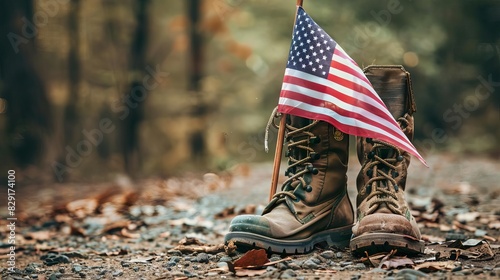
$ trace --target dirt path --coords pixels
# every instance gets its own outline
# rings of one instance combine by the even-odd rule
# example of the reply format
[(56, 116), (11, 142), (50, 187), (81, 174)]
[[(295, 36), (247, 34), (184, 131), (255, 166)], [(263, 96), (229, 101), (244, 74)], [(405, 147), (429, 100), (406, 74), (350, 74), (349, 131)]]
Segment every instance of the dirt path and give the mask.
[[(8, 266), (9, 251), (6, 205), (1, 204), (0, 271), (4, 279), (136, 279), (239, 278), (229, 271), (227, 265), (243, 255), (223, 246), (223, 237), (234, 213), (259, 213), (267, 200), (272, 164), (257, 164), (237, 167), (229, 174), (207, 174), (202, 177), (187, 175), (183, 178), (172, 178), (167, 180), (153, 179), (142, 181), (135, 186), (123, 178), (107, 184), (83, 185), (24, 186), (17, 195), (16, 259), (15, 268)], [(485, 279), (500, 277), (500, 206), (500, 163), (491, 159), (477, 158), (461, 158), (448, 155), (427, 156), (430, 170), (415, 161), (410, 168), (407, 196), (421, 225), (421, 230), (427, 242), (427, 254), (410, 258), (391, 257), (392, 263), (384, 265), (374, 257), (364, 262), (347, 251), (333, 248), (321, 248), (309, 254), (291, 256), (269, 255), (269, 260), (279, 262), (256, 270), (236, 272), (263, 278), (289, 278), (300, 279), (319, 278), (378, 279), (415, 279), (426, 276), (434, 278), (465, 278), (471, 275)], [(355, 199), (354, 179), (360, 165), (352, 158), (349, 170), (350, 198)], [(465, 240), (460, 243), (443, 243), (447, 238)]]

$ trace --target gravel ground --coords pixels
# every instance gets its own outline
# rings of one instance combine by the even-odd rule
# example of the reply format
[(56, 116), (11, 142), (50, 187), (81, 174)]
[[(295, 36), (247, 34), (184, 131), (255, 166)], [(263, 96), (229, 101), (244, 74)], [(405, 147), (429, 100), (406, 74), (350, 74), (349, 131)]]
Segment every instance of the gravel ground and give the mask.
[[(122, 178), (110, 184), (41, 186), (33, 185), (19, 187), (17, 197), (16, 259), (15, 268), (8, 265), (9, 251), (6, 207), (1, 204), (0, 271), (3, 279), (173, 279), (200, 278), (242, 278), (230, 272), (228, 267), (243, 254), (223, 246), (223, 237), (235, 212), (259, 213), (267, 200), (272, 164), (257, 164), (249, 166), (239, 166), (229, 174), (207, 174), (197, 179), (144, 180), (135, 185)], [(378, 268), (350, 254), (346, 249), (320, 248), (308, 254), (287, 256), (268, 255), (269, 260), (277, 262), (262, 269), (240, 272), (248, 278), (337, 279), (418, 279), (426, 276), (435, 279), (463, 279), (472, 277), (480, 279), (500, 279), (500, 229), (500, 162), (491, 159), (454, 157), (450, 155), (427, 156), (429, 170), (414, 160), (411, 166), (407, 186), (407, 197), (418, 215), (422, 215), (421, 230), (427, 240), (426, 254), (408, 258), (416, 264), (392, 268)], [(447, 239), (488, 240), (487, 247), (496, 255), (487, 257), (464, 247), (451, 253), (441, 242)], [(355, 199), (354, 179), (360, 166), (352, 157), (349, 172), (350, 198)], [(437, 265), (428, 269), (414, 270), (415, 266), (431, 262)], [(439, 220), (433, 219), (439, 214)]]

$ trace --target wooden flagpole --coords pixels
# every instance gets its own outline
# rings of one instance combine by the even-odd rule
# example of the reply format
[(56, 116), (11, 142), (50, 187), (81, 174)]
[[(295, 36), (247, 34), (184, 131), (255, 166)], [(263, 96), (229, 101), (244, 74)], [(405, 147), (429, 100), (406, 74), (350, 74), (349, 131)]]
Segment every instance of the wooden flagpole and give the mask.
[[(282, 114), (280, 121), (275, 152), (273, 168), (273, 172), (270, 190), (269, 200), (271, 200), (277, 190), (278, 181), (280, 172), (280, 166), (281, 162), (282, 154), (284, 139), (286, 123), (286, 114)], [(298, 11), (298, 7), (303, 5), (303, 0), (296, 0), (297, 9), (295, 15), (295, 19)], [(294, 25), (295, 21), (294, 19)]]

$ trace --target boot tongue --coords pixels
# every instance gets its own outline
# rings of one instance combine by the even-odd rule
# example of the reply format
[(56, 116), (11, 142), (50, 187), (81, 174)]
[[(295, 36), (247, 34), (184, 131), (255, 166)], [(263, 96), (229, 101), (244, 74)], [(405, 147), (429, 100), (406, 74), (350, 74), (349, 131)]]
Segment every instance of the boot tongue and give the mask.
[(296, 116), (290, 115), (289, 114), (290, 118), (290, 123), (293, 127), (298, 128), (300, 128), (310, 124), (312, 121), (309, 119)]

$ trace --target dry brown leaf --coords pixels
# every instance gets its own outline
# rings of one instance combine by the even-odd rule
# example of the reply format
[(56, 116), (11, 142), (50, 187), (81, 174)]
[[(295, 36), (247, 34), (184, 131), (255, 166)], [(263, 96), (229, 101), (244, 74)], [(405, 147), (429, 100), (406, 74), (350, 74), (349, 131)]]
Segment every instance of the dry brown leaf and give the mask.
[(444, 261), (440, 262), (425, 262), (421, 264), (416, 265), (413, 269), (418, 270), (425, 272), (433, 272), (443, 270), (451, 270), (458, 266), (460, 264), (454, 261)]
[(221, 252), (227, 252), (229, 247), (229, 245), (227, 246), (223, 244), (219, 244), (215, 245), (202, 245), (204, 246), (196, 245), (189, 245), (187, 246), (183, 245), (179, 245), (173, 248), (173, 249), (181, 251), (183, 253), (191, 253), (195, 252), (198, 253), (203, 252), (211, 254), (215, 254)]
[(259, 267), (269, 262), (266, 251), (263, 249), (253, 249), (244, 254), (244, 255), (234, 262), (234, 266), (237, 267), (243, 268), (252, 267)]
[(98, 200), (95, 198), (90, 198), (86, 199), (82, 199), (73, 201), (66, 204), (66, 208), (68, 212), (72, 214), (78, 218), (83, 218), (94, 213), (95, 213), (96, 210), (99, 204), (98, 205)]
[(436, 236), (423, 234), (421, 236), (422, 240), (427, 241), (425, 242), (430, 242), (434, 243), (439, 242), (444, 242), (445, 240), (445, 238), (438, 236)]
[(122, 228), (121, 232), (120, 232), (123, 237), (134, 239), (140, 238), (140, 234), (138, 233), (130, 233), (126, 228)]
[(264, 269), (258, 270), (250, 269), (237, 269), (235, 275), (239, 277), (253, 277), (262, 275), (268, 270)]
[(36, 232), (30, 232), (25, 235), (26, 238), (28, 239), (32, 239), (36, 240), (41, 241), (47, 240), (51, 238), (55, 235), (55, 233), (48, 231), (38, 231)]
[(397, 268), (406, 267), (414, 265), (414, 262), (410, 259), (406, 257), (393, 257), (393, 258), (386, 260), (381, 263), (380, 268), (387, 269)]

